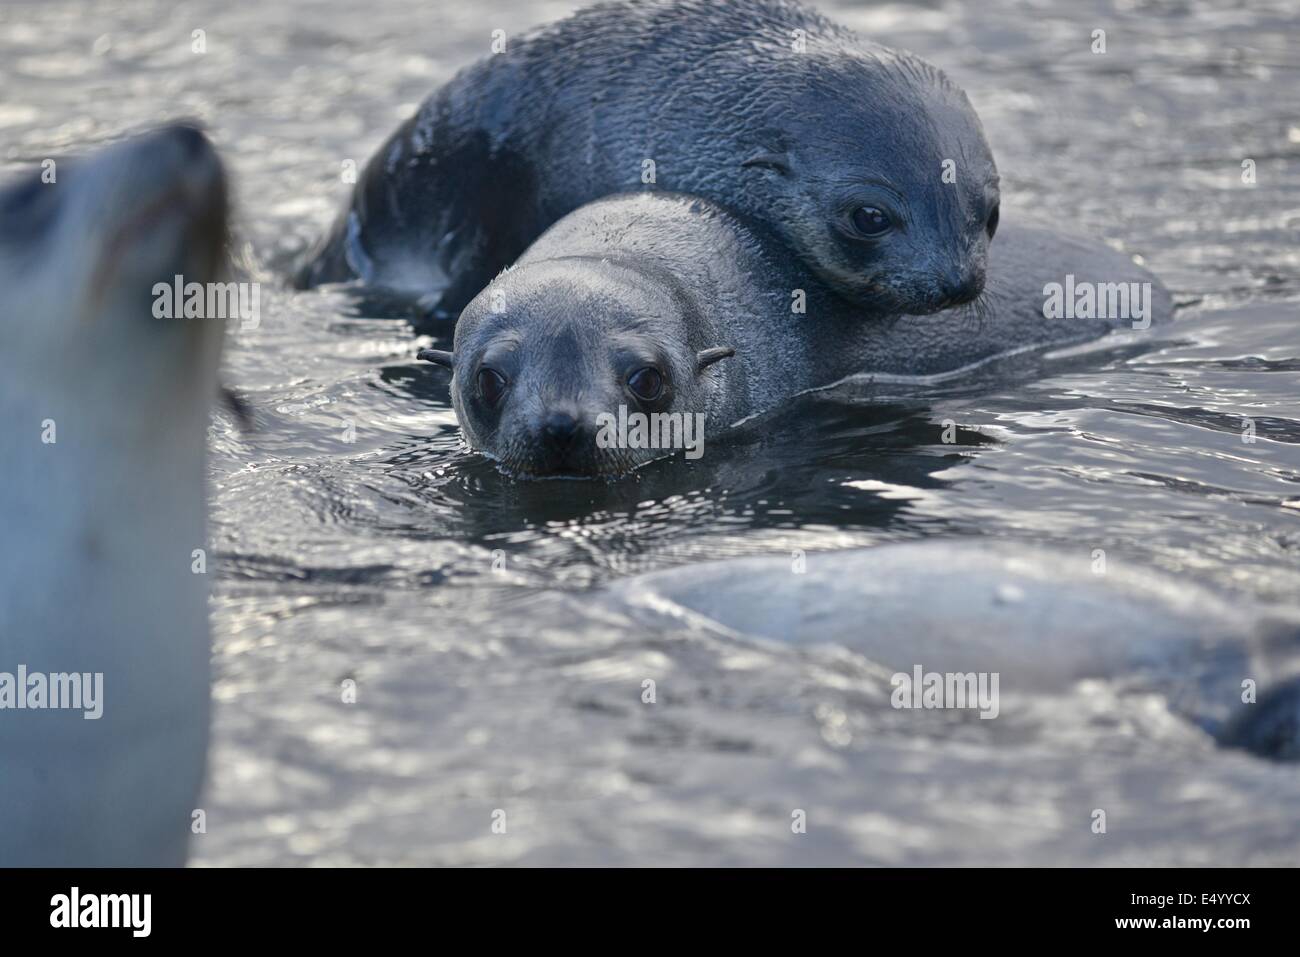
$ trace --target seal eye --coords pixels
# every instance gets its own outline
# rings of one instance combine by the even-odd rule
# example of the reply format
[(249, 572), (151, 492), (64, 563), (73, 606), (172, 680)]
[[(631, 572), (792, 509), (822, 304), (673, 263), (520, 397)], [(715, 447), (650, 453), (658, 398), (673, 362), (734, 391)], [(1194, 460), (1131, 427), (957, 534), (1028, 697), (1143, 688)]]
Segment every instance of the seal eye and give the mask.
[(892, 227), (892, 223), (888, 215), (877, 207), (869, 206), (855, 208), (850, 217), (853, 228), (859, 235), (869, 238), (877, 238), (888, 232)]
[(663, 376), (658, 370), (651, 367), (645, 367), (633, 373), (628, 380), (628, 386), (634, 395), (643, 402), (651, 402), (660, 397), (663, 389)]
[(507, 383), (505, 378), (499, 373), (492, 369), (484, 367), (479, 370), (476, 378), (479, 394), (483, 401), (491, 405), (496, 403), (504, 393)]
[(998, 227), (1000, 204), (995, 204), (988, 218), (986, 227), (988, 238), (991, 240), (994, 236)]

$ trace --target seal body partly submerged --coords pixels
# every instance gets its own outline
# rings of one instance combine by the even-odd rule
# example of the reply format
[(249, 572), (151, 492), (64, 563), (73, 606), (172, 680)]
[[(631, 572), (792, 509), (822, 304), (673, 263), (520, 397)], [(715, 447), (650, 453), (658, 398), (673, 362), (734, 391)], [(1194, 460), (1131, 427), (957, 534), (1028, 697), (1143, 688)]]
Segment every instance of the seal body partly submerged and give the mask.
[[(1063, 550), (1021, 541), (929, 537), (923, 541), (809, 554), (801, 574), (793, 575), (786, 556), (734, 558), (625, 578), (609, 590), (616, 603), (677, 621), (689, 614), (694, 625), (724, 629), (730, 640), (758, 639), (788, 644), (836, 643), (890, 671), (910, 674), (918, 663), (939, 673), (997, 672), (1010, 701), (1032, 694), (1061, 694), (1082, 680), (1123, 682), (1129, 694), (1138, 688), (1165, 696), (1169, 709), (1193, 721), (1224, 744), (1282, 760), (1300, 759), (1300, 682), (1287, 676), (1296, 634), (1295, 620), (1269, 620), (1185, 578), (1174, 578), (1134, 561), (1098, 576), (1092, 549)], [(1242, 675), (1256, 676), (1265, 695), (1259, 704), (1243, 701)], [(936, 570), (942, 571), (942, 587), (936, 590)]]
[(203, 775), (208, 737), (210, 652), (205, 568), (197, 567), (205, 542), (205, 442), (223, 329), (209, 319), (155, 319), (156, 283), (210, 282), (225, 253), (226, 198), (222, 168), (206, 139), (192, 127), (176, 126), (126, 141), (89, 157), (56, 162), (48, 179), (36, 173), (0, 191), (0, 319), (5, 345), (0, 351), (0, 649), (0, 862), (13, 866), (174, 866), (183, 863)]
[(963, 92), (934, 67), (912, 55), (865, 42), (812, 11), (785, 0), (649, 0), (602, 4), (508, 42), (504, 51), (472, 64), (431, 97), (373, 156), (338, 221), (297, 273), (300, 286), (354, 279), (420, 296), (433, 312), (450, 318), (550, 225), (583, 203), (632, 190), (669, 190), (701, 195), (766, 225), (821, 281), (875, 315), (931, 312), (973, 299), (983, 284), (987, 244), (997, 225), (999, 195), (995, 165), (976, 115)]
[[(948, 372), (1021, 349), (1088, 340), (1114, 329), (1162, 321), (1172, 312), (1168, 295), (1156, 279), (1118, 252), (1041, 230), (1008, 226), (991, 248), (988, 287), (977, 303), (930, 316), (893, 322), (863, 319), (863, 309), (830, 292), (766, 230), (699, 197), (638, 193), (598, 200), (562, 219), (470, 303), (457, 324), (454, 354), (425, 349), (420, 356), (453, 367), (452, 397), (467, 443), (497, 459), (508, 472), (524, 475), (617, 475), (664, 452), (602, 443), (600, 425), (634, 412), (703, 416), (704, 431), (710, 435), (809, 389), (826, 386), (857, 372), (920, 376)], [(1067, 282), (1072, 290), (1110, 283), (1133, 292), (1132, 314), (1045, 319), (1046, 289)]]

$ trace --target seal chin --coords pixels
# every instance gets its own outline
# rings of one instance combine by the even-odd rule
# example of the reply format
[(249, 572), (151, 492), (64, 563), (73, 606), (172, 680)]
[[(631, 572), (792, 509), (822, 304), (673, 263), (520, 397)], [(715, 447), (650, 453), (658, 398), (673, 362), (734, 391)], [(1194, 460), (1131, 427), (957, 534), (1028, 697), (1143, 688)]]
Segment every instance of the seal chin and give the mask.
[[(551, 480), (582, 480), (613, 481), (625, 477), (642, 463), (622, 454), (607, 454), (605, 450), (595, 450), (596, 454), (562, 455), (549, 454), (535, 450), (525, 450), (524, 456), (497, 457), (498, 469), (511, 478), (530, 481)], [(615, 453), (620, 450), (608, 450)]]
[(576, 441), (566, 443), (544, 435), (513, 441), (504, 449), (489, 453), (503, 473), (513, 478), (527, 480), (567, 479), (612, 481), (624, 477), (644, 462), (633, 450), (618, 448), (600, 448), (591, 435), (583, 435)]

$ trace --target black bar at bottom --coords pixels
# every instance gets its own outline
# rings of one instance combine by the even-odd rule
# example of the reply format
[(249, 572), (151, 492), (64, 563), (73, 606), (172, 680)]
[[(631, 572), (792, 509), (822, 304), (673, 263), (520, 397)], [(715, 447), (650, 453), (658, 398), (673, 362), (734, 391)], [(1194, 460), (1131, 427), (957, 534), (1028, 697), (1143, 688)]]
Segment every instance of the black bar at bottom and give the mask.
[(1041, 940), (1044, 933), (1070, 940), (1097, 937), (1182, 940), (1193, 934), (1230, 944), (1262, 930), (1278, 934), (1293, 922), (1296, 883), (1294, 870), (1159, 869), (1103, 870), (1046, 869), (874, 870), (560, 870), (541, 875), (524, 870), (114, 870), (0, 870), (0, 914), (6, 944), (76, 935), (79, 942), (142, 939), (203, 943), (285, 941), (293, 944), (367, 942), (393, 934), (420, 934), (431, 943), (499, 944), (503, 936), (521, 935), (535, 943), (590, 939), (607, 947), (640, 940), (660, 951), (685, 937), (664, 935), (679, 927), (696, 939), (698, 931), (720, 933), (733, 945), (751, 933), (762, 937), (781, 924), (791, 932), (845, 930), (863, 943), (894, 939), (916, 942)]

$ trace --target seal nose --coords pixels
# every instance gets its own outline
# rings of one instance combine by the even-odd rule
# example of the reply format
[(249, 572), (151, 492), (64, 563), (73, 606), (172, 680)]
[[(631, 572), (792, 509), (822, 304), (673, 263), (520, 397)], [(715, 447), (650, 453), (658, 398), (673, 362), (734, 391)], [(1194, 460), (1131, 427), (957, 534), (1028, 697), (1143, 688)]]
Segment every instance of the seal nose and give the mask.
[(189, 158), (197, 157), (205, 153), (209, 147), (208, 141), (202, 130), (192, 123), (182, 122), (166, 128), (164, 132), (180, 147)]
[(569, 448), (573, 443), (579, 431), (579, 420), (569, 412), (561, 411), (551, 411), (542, 423), (542, 431), (548, 443), (557, 449), (563, 450)]
[(966, 273), (949, 273), (941, 278), (939, 284), (941, 296), (946, 306), (960, 305), (975, 300), (983, 291), (985, 278), (983, 273), (971, 271)]

